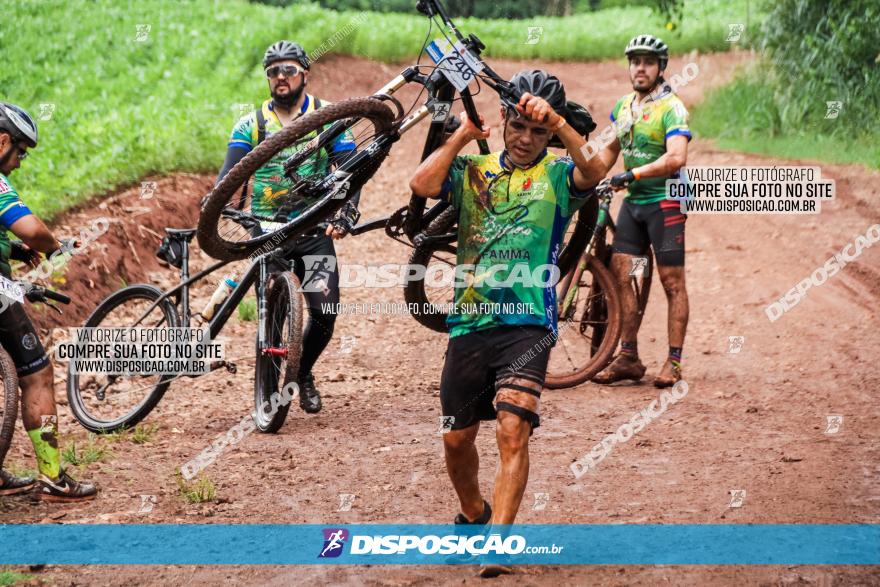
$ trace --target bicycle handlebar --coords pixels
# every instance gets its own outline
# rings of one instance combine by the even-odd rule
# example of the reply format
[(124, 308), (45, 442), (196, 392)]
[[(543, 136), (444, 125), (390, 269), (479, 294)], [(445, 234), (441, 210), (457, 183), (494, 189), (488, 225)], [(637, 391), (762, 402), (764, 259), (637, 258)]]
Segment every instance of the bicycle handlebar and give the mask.
[(43, 302), (47, 300), (51, 300), (59, 302), (63, 304), (68, 304), (72, 301), (70, 297), (55, 291), (47, 289), (44, 287), (24, 282), (20, 282), (25, 289), (25, 297), (32, 302)]

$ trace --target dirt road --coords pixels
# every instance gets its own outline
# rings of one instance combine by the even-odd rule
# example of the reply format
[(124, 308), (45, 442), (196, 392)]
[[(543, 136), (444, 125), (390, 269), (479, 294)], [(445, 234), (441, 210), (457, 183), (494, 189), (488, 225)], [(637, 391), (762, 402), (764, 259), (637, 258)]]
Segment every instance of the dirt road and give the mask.
[[(763, 309), (880, 219), (880, 175), (854, 166), (822, 165), (823, 175), (837, 180), (837, 197), (816, 216), (692, 216), (688, 222), (687, 273), (691, 312), (683, 363), (690, 394), (629, 442), (620, 446), (591, 473), (576, 480), (568, 466), (658, 396), (650, 384), (603, 387), (592, 384), (544, 394), (542, 424), (531, 441), (531, 475), (519, 521), (526, 523), (880, 523), (880, 440), (877, 302), (880, 297), (880, 246), (869, 250), (772, 324)], [(253, 358), (240, 361), (237, 375), (217, 373), (173, 386), (148, 421), (160, 427), (149, 443), (105, 442), (113, 454), (85, 471), (103, 488), (99, 500), (82, 506), (48, 506), (23, 499), (2, 500), (3, 522), (96, 523), (448, 523), (458, 510), (443, 464), (438, 428), (438, 387), (446, 337), (421, 328), (407, 315), (339, 317), (335, 337), (315, 371), (324, 396), (324, 411), (312, 417), (294, 408), (278, 436), (252, 435), (206, 471), (217, 487), (218, 502), (189, 505), (178, 494), (174, 471), (252, 410)], [(161, 226), (194, 224), (197, 202), (213, 181), (208, 175), (158, 178), (155, 198), (142, 201), (136, 188), (122, 191), (109, 204), (87, 208), (64, 217), (59, 224), (76, 229), (101, 214), (119, 220), (105, 239), (106, 249), (74, 262), (66, 284), (82, 301), (67, 322), (71, 325), (100, 298), (125, 283), (145, 280), (167, 285), (174, 276), (151, 258)], [(474, 579), (473, 568), (235, 567), (49, 567), (34, 577), (59, 584), (117, 585), (241, 583), (267, 585), (331, 583), (358, 585), (457, 584)], [(602, 566), (598, 567), (529, 567), (497, 584), (851, 585), (880, 583), (877, 567)], [(622, 63), (568, 64), (493, 61), (505, 76), (525, 67), (545, 67), (563, 78), (569, 97), (586, 104), (603, 127), (614, 101), (628, 89)], [(400, 69), (349, 57), (324, 56), (315, 66), (310, 90), (332, 100), (369, 93)], [(406, 201), (406, 180), (417, 164), (424, 133), (407, 134), (362, 196), (364, 219), (386, 214)], [(405, 262), (410, 251), (376, 231), (338, 244), (339, 263)], [(665, 359), (665, 298), (660, 286), (654, 288), (639, 342), (650, 380)], [(748, 54), (694, 57), (701, 74), (680, 92), (686, 104), (695, 104), (709, 85), (723, 81)], [(690, 165), (768, 165), (792, 163), (713, 150), (712, 142), (696, 137), (689, 156)], [(492, 426), (485, 426), (479, 439), (485, 493), (490, 494), (497, 456)], [(400, 302), (400, 289), (344, 289), (343, 302)], [(228, 347), (252, 347), (254, 323), (232, 320), (224, 333)], [(495, 94), (484, 90), (477, 102), (492, 126), (492, 147), (499, 146), (499, 119)], [(33, 468), (30, 447), (21, 429), (7, 461), (21, 468)], [(63, 407), (62, 430), (82, 442), (86, 435)], [(215, 287), (212, 281), (195, 290), (198, 309)], [(838, 433), (825, 434), (829, 414), (844, 417)], [(142, 495), (157, 496), (153, 511), (138, 515)], [(747, 492), (740, 508), (730, 508), (731, 489)], [(730, 336), (745, 337), (740, 353), (727, 352)], [(350, 511), (339, 511), (341, 494), (355, 495)], [(535, 492), (550, 496), (545, 509), (534, 509)], [(680, 71), (687, 59), (672, 59), (670, 72)], [(58, 400), (65, 403), (61, 373), (57, 375)], [(73, 280), (92, 279), (93, 293)], [(198, 267), (209, 261), (196, 253)]]

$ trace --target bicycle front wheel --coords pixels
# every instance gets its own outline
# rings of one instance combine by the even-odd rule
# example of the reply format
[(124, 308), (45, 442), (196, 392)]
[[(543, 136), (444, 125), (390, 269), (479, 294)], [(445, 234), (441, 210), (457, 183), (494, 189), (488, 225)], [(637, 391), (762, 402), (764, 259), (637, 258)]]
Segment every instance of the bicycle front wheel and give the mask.
[[(347, 100), (329, 105), (302, 117), (266, 139), (239, 161), (208, 195), (199, 218), (197, 233), (199, 245), (209, 255), (220, 260), (243, 260), (271, 240), (273, 248), (288, 238), (307, 232), (332, 216), (378, 169), (381, 158), (371, 157), (370, 162), (357, 167), (342, 185), (329, 190), (322, 187), (333, 173), (329, 168), (342, 166), (358, 155), (359, 150), (390, 130), (394, 116), (388, 105), (377, 99), (369, 97)], [(289, 188), (272, 194), (254, 194), (247, 184), (254, 173), (280, 154), (287, 158), (284, 174), (289, 181)], [(354, 144), (354, 149), (330, 152), (330, 144), (321, 145), (316, 139), (318, 134), (333, 128), (327, 142), (332, 144), (337, 138), (346, 137), (349, 145)]]
[[(619, 294), (610, 271), (595, 257), (591, 257), (577, 284), (573, 283), (568, 287), (577, 287), (572, 303), (559, 317), (559, 336), (551, 353), (544, 386), (551, 389), (567, 388), (583, 383), (591, 378), (608, 364), (616, 347), (620, 334), (621, 323)], [(563, 291), (558, 294), (562, 300), (567, 292)]]
[[(98, 433), (107, 433), (133, 426), (145, 418), (161, 399), (175, 375), (116, 375), (80, 373), (73, 372), (73, 360), (68, 368), (67, 394), (71, 410), (76, 418), (86, 429)], [(114, 293), (101, 302), (84, 323), (82, 327), (113, 327), (168, 328), (177, 327), (179, 322), (176, 306), (167, 298), (147, 314), (141, 321), (137, 322), (162, 294), (160, 290), (150, 285), (141, 284), (129, 286)]]
[(18, 409), (18, 382), (15, 366), (10, 356), (4, 349), (0, 348), (0, 375), (2, 375), (3, 391), (3, 398), (0, 402), (0, 467), (2, 467), (7, 452), (10, 446), (14, 432)]
[(264, 346), (260, 348), (258, 340), (255, 379), (255, 423), (258, 430), (267, 433), (277, 432), (284, 423), (296, 390), (288, 385), (297, 381), (302, 349), (303, 315), (303, 301), (299, 279), (289, 271), (276, 276), (268, 297), (265, 328), (266, 338)]

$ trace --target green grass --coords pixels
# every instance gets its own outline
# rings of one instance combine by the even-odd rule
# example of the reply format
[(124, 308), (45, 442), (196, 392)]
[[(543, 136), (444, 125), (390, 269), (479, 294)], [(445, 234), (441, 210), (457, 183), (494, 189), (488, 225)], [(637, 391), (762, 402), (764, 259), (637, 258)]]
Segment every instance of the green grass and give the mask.
[[(820, 95), (812, 102), (809, 110), (801, 116), (795, 117), (784, 111), (786, 102), (775, 93), (773, 83), (766, 71), (756, 68), (739, 74), (733, 82), (709, 93), (704, 100), (693, 108), (691, 125), (697, 137), (714, 137), (718, 147), (729, 150), (756, 153), (789, 159), (806, 159), (846, 164), (855, 163), (880, 170), (880, 132), (868, 124), (860, 125), (858, 121), (849, 119), (845, 103), (836, 119), (825, 119), (827, 109), (824, 98)], [(792, 118), (798, 119), (796, 123), (791, 122)], [(866, 130), (852, 130), (860, 127)]]
[(177, 479), (179, 494), (187, 503), (200, 503), (212, 501), (216, 498), (216, 490), (212, 481), (206, 476), (201, 476), (194, 481), (189, 482), (184, 479), (182, 475), (178, 474)]
[(158, 424), (138, 424), (131, 430), (130, 439), (134, 444), (144, 444), (152, 441), (159, 428)]
[(86, 466), (95, 462), (103, 461), (112, 455), (111, 451), (98, 442), (95, 434), (89, 433), (85, 442), (81, 442), (78, 447), (76, 441), (71, 441), (70, 445), (66, 447), (62, 450), (62, 458), (68, 463), (74, 466)]
[(240, 320), (249, 322), (256, 321), (257, 315), (256, 300), (252, 298), (245, 298), (238, 306), (238, 316)]
[(17, 583), (34, 579), (31, 576), (8, 569), (0, 569), (0, 587), (13, 585)]
[[(47, 219), (91, 197), (137, 182), (147, 174), (177, 171), (216, 171), (222, 162), (229, 133), (239, 114), (238, 104), (258, 105), (267, 93), (259, 61), (266, 46), (280, 38), (297, 39), (311, 53), (352, 21), (361, 23), (329, 50), (385, 60), (414, 62), (425, 36), (427, 20), (419, 14), (365, 14), (334, 12), (305, 2), (284, 9), (234, 0), (7, 0), (0, 36), (0, 52), (9, 66), (0, 69), (3, 98), (24, 106), (37, 117), (43, 104), (55, 105), (50, 119), (40, 121), (40, 145), (11, 179), (31, 208)], [(643, 6), (611, 9), (568, 17), (514, 21), (463, 19), (459, 24), (463, 31), (477, 33), (487, 45), (487, 57), (526, 57), (568, 60), (618, 58), (627, 40), (637, 32), (662, 33), (674, 52), (724, 50), (727, 23), (746, 22), (746, 0), (688, 2), (675, 32), (668, 32), (660, 17)], [(526, 44), (528, 26), (544, 26), (540, 43)], [(140, 23), (151, 27), (144, 43), (135, 40)]]

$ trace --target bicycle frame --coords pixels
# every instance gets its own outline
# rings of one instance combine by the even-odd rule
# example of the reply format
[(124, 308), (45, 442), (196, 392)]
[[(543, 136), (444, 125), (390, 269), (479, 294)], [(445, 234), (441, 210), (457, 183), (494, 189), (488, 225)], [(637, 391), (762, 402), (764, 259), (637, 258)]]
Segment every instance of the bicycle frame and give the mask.
[[(264, 351), (272, 351), (266, 348), (267, 333), (266, 328), (267, 307), (266, 286), (269, 275), (269, 264), (282, 256), (283, 249), (278, 248), (259, 256), (253, 261), (239, 280), (238, 284), (225, 299), (208, 322), (209, 337), (215, 339), (252, 286), (256, 283), (256, 290), (258, 321), (258, 331), (257, 336), (258, 348)], [(165, 299), (179, 292), (179, 304), (181, 308), (181, 326), (189, 328), (191, 324), (191, 318), (189, 300), (189, 286), (204, 277), (230, 262), (226, 261), (217, 262), (193, 276), (189, 277), (189, 241), (182, 239), (182, 264), (180, 272), (181, 283), (164, 293), (140, 316), (133, 326), (136, 326)]]

